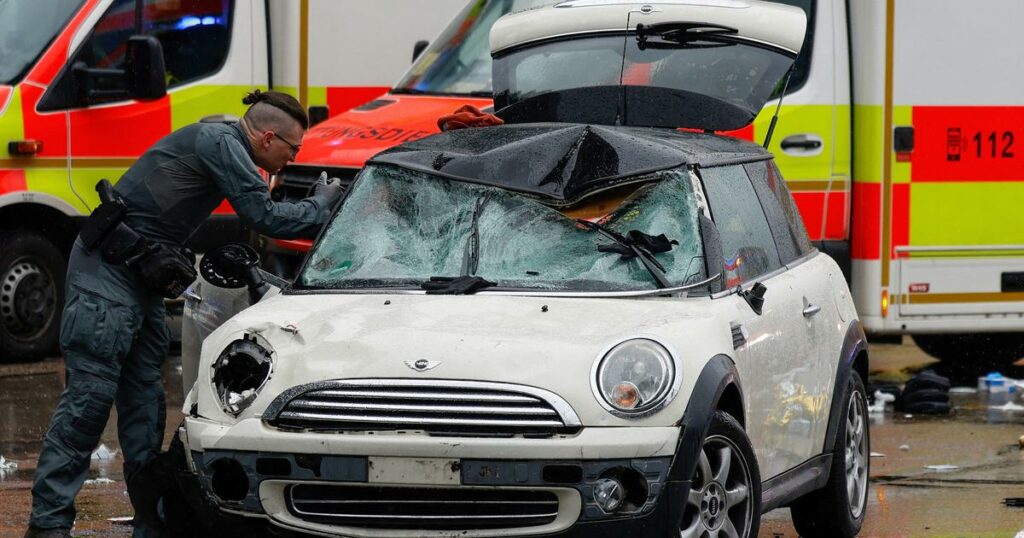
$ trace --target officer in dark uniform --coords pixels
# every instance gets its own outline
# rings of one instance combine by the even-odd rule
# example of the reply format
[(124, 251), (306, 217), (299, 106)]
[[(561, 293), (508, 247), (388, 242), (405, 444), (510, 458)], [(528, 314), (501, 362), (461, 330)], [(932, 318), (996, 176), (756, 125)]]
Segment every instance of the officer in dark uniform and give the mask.
[[(61, 323), (60, 343), (66, 360), (66, 385), (46, 433), (33, 486), (33, 507), (27, 537), (68, 537), (75, 518), (74, 499), (86, 478), (92, 452), (97, 446), (113, 405), (117, 405), (119, 438), (127, 483), (138, 468), (161, 449), (165, 424), (165, 402), (160, 377), (162, 363), (168, 351), (169, 335), (165, 322), (164, 297), (176, 296), (195, 278), (194, 265), (181, 246), (225, 198), (241, 219), (257, 232), (279, 238), (314, 238), (343, 192), (339, 180), (320, 181), (311, 196), (296, 203), (274, 203), (257, 166), (273, 175), (295, 157), (309, 121), (297, 100), (283, 93), (256, 91), (242, 101), (251, 106), (238, 124), (204, 123), (187, 126), (158, 141), (122, 176), (110, 198), (93, 213), (71, 251), (67, 277), (65, 307)], [(140, 525), (134, 535), (147, 534)]]

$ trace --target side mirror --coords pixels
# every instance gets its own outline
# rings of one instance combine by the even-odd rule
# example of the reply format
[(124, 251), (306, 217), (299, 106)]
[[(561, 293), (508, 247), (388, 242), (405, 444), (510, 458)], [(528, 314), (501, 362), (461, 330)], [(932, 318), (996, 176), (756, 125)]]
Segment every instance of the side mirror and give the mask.
[(767, 289), (765, 285), (757, 281), (751, 289), (738, 292), (757, 315), (761, 316), (764, 303), (764, 299)]
[(241, 288), (250, 284), (251, 274), (250, 269), (257, 267), (260, 260), (258, 253), (250, 246), (239, 243), (230, 243), (210, 250), (202, 258), (200, 265), (200, 273), (204, 279), (213, 285), (221, 288), (234, 289)]
[(167, 89), (165, 64), (161, 44), (155, 37), (149, 36), (136, 35), (129, 38), (127, 45), (126, 62), (126, 82), (128, 97), (145, 100), (150, 99), (158, 99), (166, 95)]
[(415, 43), (414, 47), (412, 59), (414, 63), (418, 58), (429, 45), (429, 42), (425, 40), (420, 40)]

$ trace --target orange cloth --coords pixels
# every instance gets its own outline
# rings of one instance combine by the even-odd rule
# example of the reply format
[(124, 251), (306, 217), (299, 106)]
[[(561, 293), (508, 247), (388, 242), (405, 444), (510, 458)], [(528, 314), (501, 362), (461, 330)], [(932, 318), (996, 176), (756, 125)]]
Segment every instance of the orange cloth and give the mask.
[(505, 121), (492, 114), (488, 114), (483, 112), (475, 106), (469, 105), (464, 105), (451, 114), (443, 116), (438, 119), (438, 126), (440, 130), (445, 131), (474, 127), (482, 127), (502, 125)]

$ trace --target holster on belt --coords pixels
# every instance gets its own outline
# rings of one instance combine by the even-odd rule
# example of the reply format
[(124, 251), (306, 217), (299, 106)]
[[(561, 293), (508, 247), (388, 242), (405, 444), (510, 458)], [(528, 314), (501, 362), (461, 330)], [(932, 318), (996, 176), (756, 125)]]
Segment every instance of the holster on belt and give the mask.
[(125, 264), (135, 270), (147, 288), (160, 294), (166, 298), (173, 299), (181, 295), (197, 277), (194, 255), (187, 249), (180, 249), (147, 240), (122, 221), (127, 211), (127, 206), (124, 201), (116, 196), (109, 181), (103, 178), (96, 186), (102, 203), (90, 216), (81, 232), (81, 238), (87, 250), (91, 252), (97, 249), (105, 262), (115, 265)]

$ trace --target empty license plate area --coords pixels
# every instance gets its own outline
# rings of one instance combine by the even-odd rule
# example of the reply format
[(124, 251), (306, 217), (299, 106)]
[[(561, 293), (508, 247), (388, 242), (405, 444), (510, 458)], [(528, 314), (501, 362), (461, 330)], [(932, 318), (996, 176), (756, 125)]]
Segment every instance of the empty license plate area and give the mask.
[(401, 484), (424, 485), (461, 485), (461, 470), (460, 461), (456, 459), (425, 458), (368, 457), (368, 481), (372, 484)]

